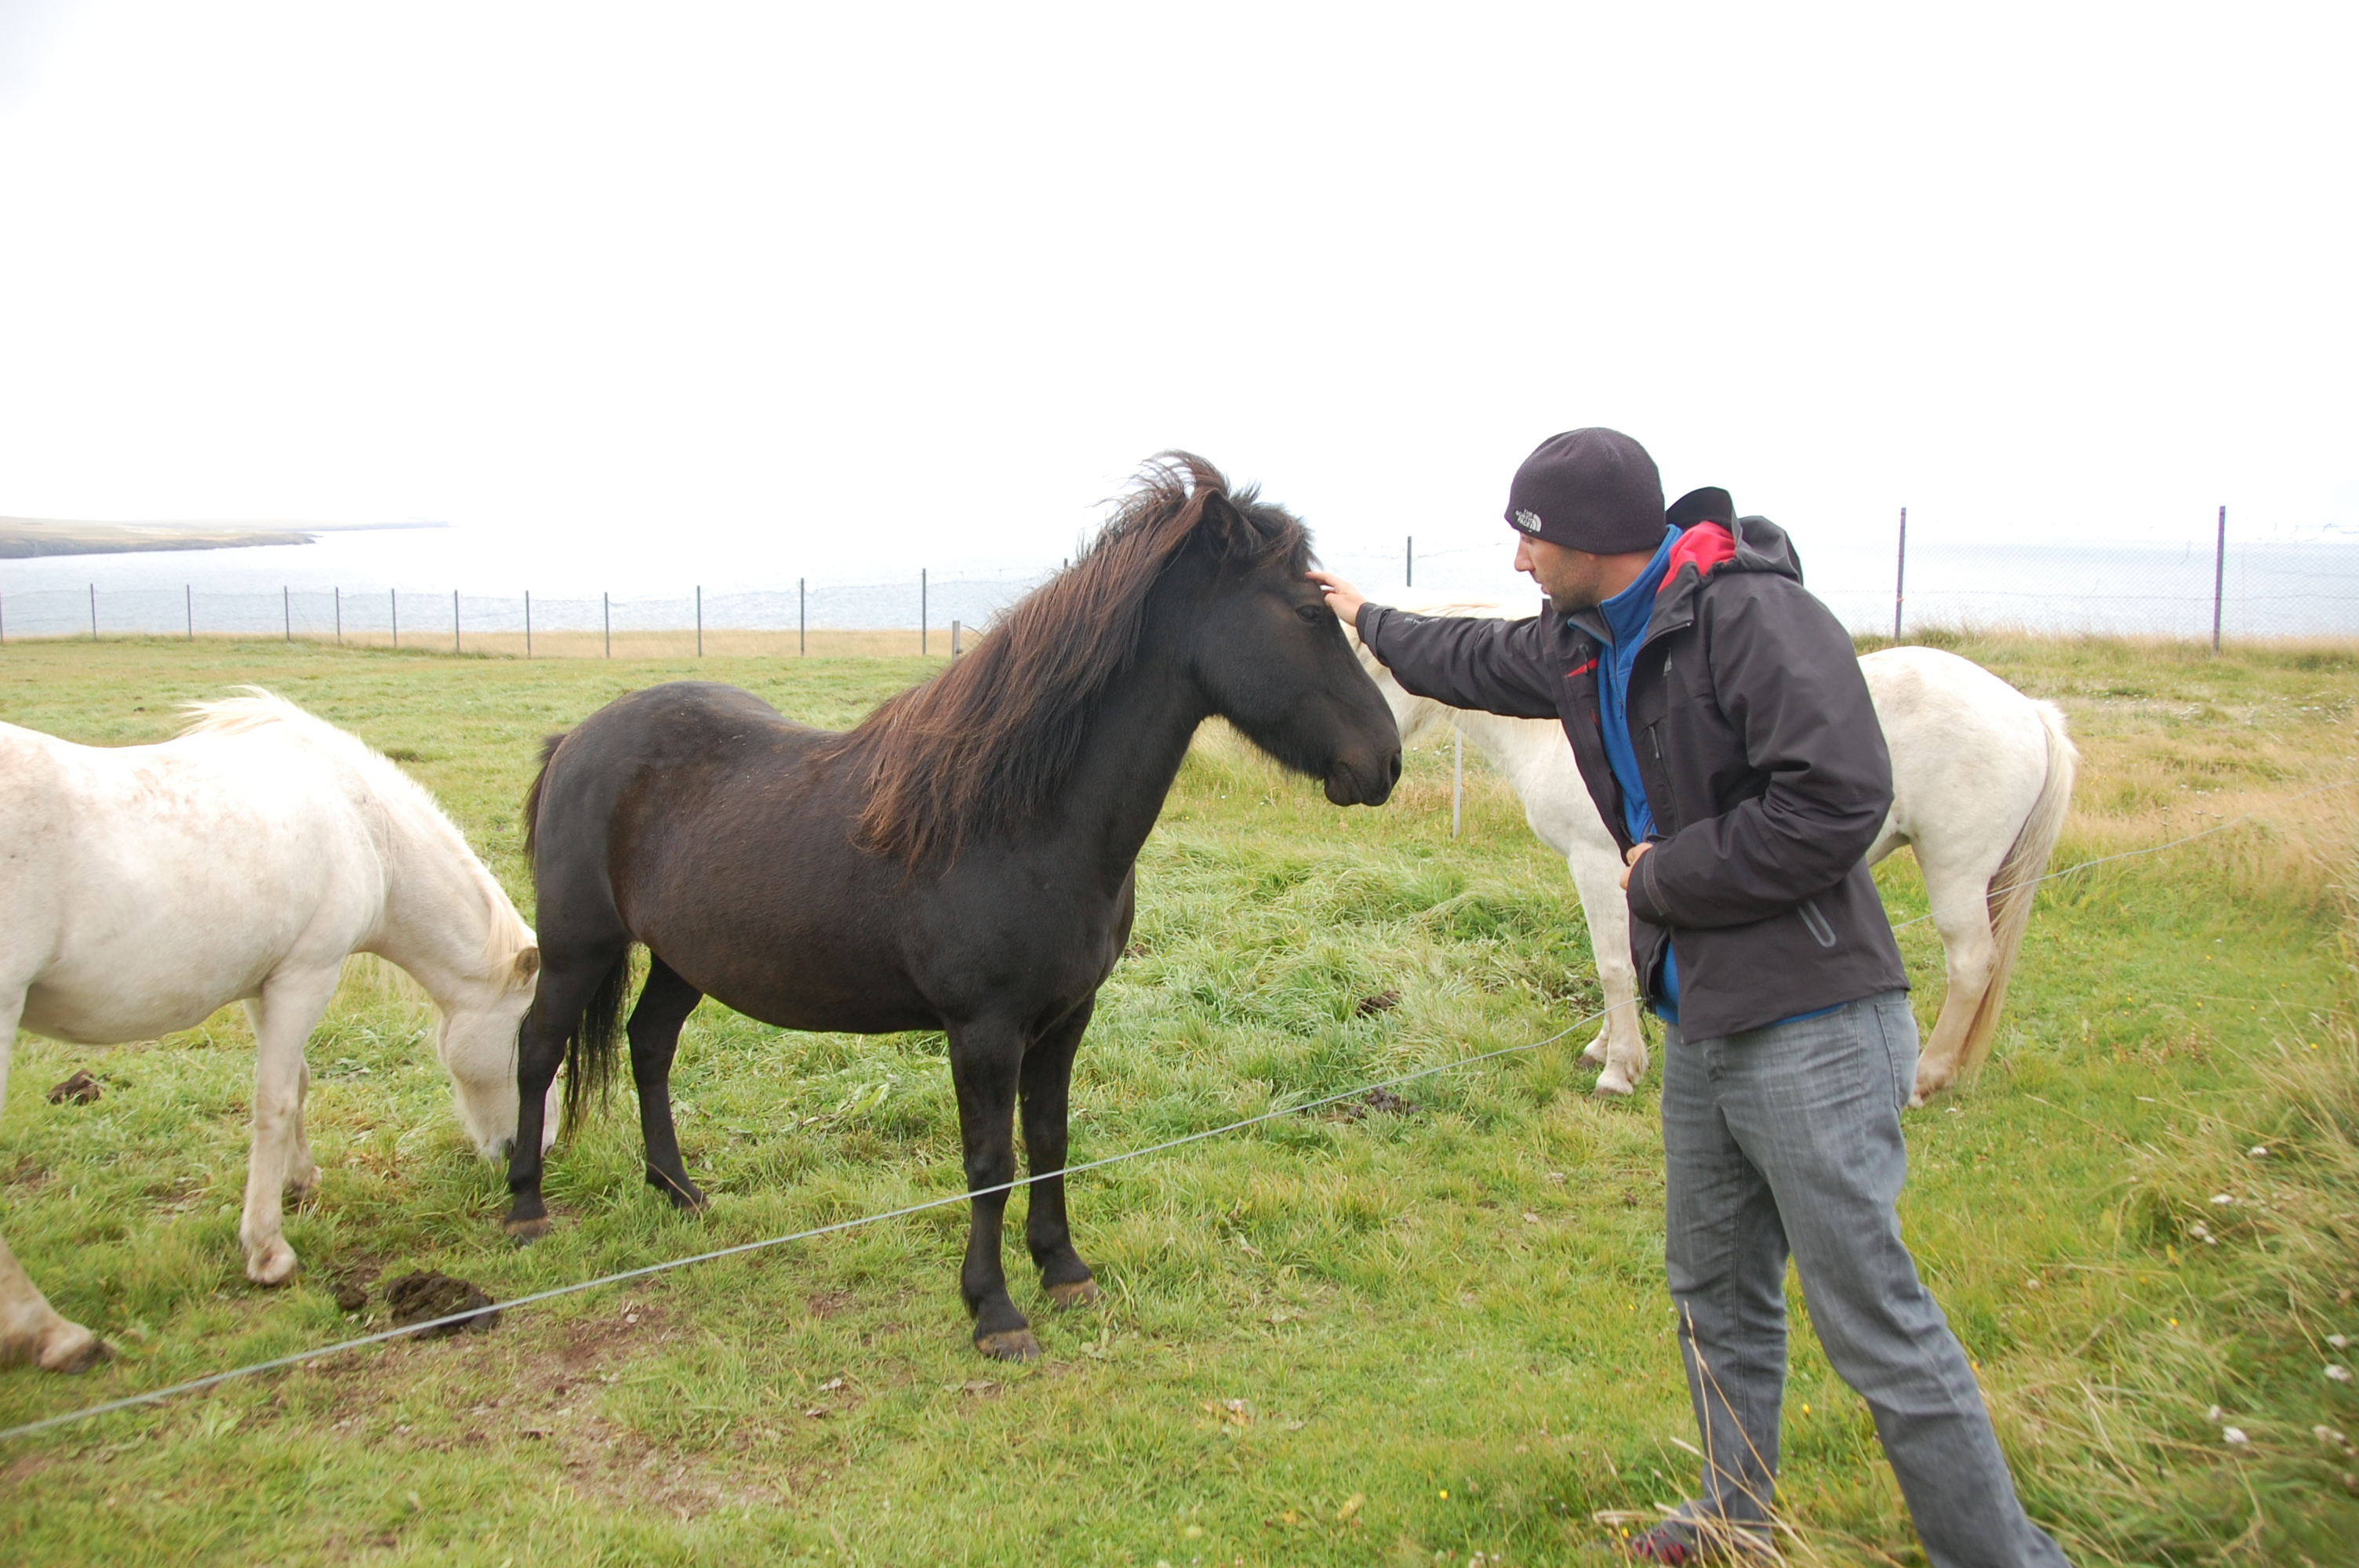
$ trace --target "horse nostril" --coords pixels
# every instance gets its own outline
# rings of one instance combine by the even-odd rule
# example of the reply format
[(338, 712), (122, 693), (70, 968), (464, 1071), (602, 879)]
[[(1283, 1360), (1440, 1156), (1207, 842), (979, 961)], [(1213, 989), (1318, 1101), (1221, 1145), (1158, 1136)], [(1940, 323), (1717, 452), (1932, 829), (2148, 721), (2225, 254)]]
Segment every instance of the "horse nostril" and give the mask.
[(1388, 785), (1397, 784), (1401, 775), (1403, 763), (1401, 752), (1397, 750), (1389, 756), (1387, 780)]

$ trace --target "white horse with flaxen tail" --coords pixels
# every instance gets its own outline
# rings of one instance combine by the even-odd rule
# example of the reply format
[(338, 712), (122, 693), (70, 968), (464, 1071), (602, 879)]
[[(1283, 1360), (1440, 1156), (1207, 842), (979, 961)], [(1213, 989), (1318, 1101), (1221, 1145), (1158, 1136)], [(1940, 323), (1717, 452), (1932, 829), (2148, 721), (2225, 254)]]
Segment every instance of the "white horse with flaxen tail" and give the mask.
[[(1938, 1021), (1920, 1057), (1914, 1103), (1920, 1103), (1979, 1065), (1989, 1050), (2040, 878), (2062, 829), (2078, 761), (2060, 710), (2025, 696), (1976, 664), (1940, 650), (1911, 646), (1882, 650), (1860, 660), (1892, 760), (1895, 803), (1866, 860), (1872, 865), (1904, 844), (1914, 847), (1944, 953), (1948, 986)], [(1387, 699), (1405, 742), (1452, 724), (1509, 779), (1538, 837), (1567, 860), (1590, 930), (1608, 1017), (1583, 1058), (1603, 1065), (1596, 1093), (1627, 1095), (1647, 1068), (1619, 851), (1582, 778), (1558, 723), (1462, 710), (1408, 694), (1354, 637), (1362, 659)], [(1496, 602), (1435, 600), (1400, 604), (1423, 615), (1508, 616)]]
[[(240, 1237), (249, 1279), (271, 1286), (288, 1279), (297, 1262), (281, 1232), (284, 1195), (307, 1195), (320, 1178), (303, 1130), (308, 1037), (336, 991), (345, 957), (355, 951), (377, 954), (418, 979), (441, 1012), (437, 1052), (455, 1081), (460, 1119), (480, 1153), (496, 1158), (517, 1123), (514, 1044), (540, 967), (533, 932), (428, 792), (357, 739), (255, 687), (245, 696), (192, 707), (198, 719), (179, 739), (157, 745), (92, 749), (0, 723), (0, 1094), (17, 1027), (83, 1045), (140, 1041), (196, 1025), (230, 1000), (245, 1000), (258, 1045), (252, 1144)], [(56, 1313), (0, 1241), (0, 1360), (76, 1371), (103, 1353), (96, 1336)]]

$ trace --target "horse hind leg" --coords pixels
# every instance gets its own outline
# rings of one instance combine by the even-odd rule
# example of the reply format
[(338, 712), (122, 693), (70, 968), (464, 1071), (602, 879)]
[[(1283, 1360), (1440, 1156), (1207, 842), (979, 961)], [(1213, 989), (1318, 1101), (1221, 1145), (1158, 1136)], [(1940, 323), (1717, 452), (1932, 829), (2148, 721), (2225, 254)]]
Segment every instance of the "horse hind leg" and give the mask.
[(628, 1021), (627, 1033), (645, 1152), (646, 1183), (667, 1193), (675, 1207), (686, 1211), (707, 1207), (708, 1198), (687, 1174), (679, 1148), (669, 1087), (669, 1076), (681, 1028), (703, 994), (653, 956), (646, 982)]
[[(0, 1366), (29, 1363), (51, 1371), (80, 1372), (106, 1355), (106, 1346), (92, 1331), (57, 1314), (15, 1258), (5, 1240), (0, 1238)], [(22, 1005), (21, 987), (0, 1008), (0, 1102), (4, 1102), (8, 1065)]]
[(1043, 1172), (1062, 1172), (1068, 1158), (1070, 1079), (1074, 1056), (1093, 1011), (1093, 997), (1042, 1033), (1026, 1051), (1019, 1076), (1021, 1118), (1027, 1166), (1034, 1177), (1027, 1195), (1027, 1243), (1047, 1294), (1058, 1307), (1077, 1307), (1096, 1303), (1101, 1293), (1090, 1269), (1071, 1245), (1064, 1176)]
[[(517, 1122), (507, 1153), (511, 1206), (502, 1223), (505, 1234), (523, 1244), (548, 1233), (550, 1224), (541, 1189), (550, 1141), (548, 1133), (552, 1088), (566, 1057), (567, 1040), (577, 1032), (599, 1032), (600, 1041), (585, 1044), (585, 1054), (597, 1054), (603, 1051), (604, 988), (623, 983), (616, 971), (628, 962), (627, 940), (618, 935), (608, 945), (554, 950), (544, 936), (543, 963), (535, 997), (519, 1029), (516, 1048)], [(594, 1076), (578, 1064), (567, 1084), (578, 1112), (586, 1108)]]
[(1601, 1098), (1629, 1096), (1647, 1072), (1648, 1057), (1638, 1017), (1636, 968), (1630, 956), (1627, 906), (1619, 884), (1620, 864), (1610, 838), (1600, 847), (1580, 841), (1567, 858), (1589, 930), (1593, 959), (1603, 995), (1606, 1017), (1603, 1027), (1582, 1054), (1582, 1060), (1603, 1066), (1593, 1092)]
[(340, 965), (274, 974), (246, 1008), (256, 1040), (255, 1086), (248, 1176), (239, 1236), (249, 1280), (266, 1286), (281, 1284), (293, 1274), (297, 1260), (282, 1232), (284, 1196), (290, 1184), (316, 1182), (316, 1167), (310, 1167), (302, 1126), (307, 1071), (304, 1052), (311, 1032), (332, 999), (340, 978)]
[(1955, 1082), (1972, 1027), (1995, 969), (1998, 952), (1987, 909), (1987, 876), (1952, 873), (1927, 865), (1925, 872), (1933, 921), (1944, 949), (1946, 989), (1935, 1026), (1921, 1054), (1911, 1105), (1920, 1106)]

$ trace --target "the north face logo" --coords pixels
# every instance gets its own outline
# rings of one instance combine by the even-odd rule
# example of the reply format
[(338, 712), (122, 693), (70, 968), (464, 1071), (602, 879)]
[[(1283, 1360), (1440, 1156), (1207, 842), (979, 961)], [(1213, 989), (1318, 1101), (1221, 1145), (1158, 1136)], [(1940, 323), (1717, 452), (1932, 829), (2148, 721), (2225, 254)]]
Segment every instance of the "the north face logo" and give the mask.
[(1538, 535), (1542, 526), (1541, 519), (1528, 509), (1516, 511), (1510, 520), (1515, 526), (1527, 534)]

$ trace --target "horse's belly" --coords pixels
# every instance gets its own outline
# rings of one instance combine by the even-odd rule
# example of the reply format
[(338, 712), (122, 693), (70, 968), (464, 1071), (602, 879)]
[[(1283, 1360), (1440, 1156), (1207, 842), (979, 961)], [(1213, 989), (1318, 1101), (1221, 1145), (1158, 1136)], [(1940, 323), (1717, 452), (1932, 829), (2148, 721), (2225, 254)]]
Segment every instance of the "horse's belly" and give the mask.
[(38, 983), (28, 989), (19, 1026), (33, 1033), (75, 1044), (103, 1045), (154, 1038), (199, 1025), (233, 997), (219, 996), (210, 989), (156, 985), (151, 977), (140, 977), (114, 986)]

